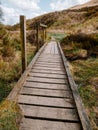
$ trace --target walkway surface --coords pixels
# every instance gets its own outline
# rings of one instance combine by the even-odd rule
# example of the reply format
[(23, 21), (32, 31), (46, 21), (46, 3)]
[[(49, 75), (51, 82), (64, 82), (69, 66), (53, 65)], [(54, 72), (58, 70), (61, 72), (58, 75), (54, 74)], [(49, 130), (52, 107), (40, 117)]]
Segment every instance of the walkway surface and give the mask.
[(41, 54), (29, 73), (23, 86), (19, 94), (18, 98), (18, 102), (21, 108), (24, 115), (24, 117), (21, 123), (20, 130), (81, 130), (81, 128), (80, 121), (78, 116), (76, 107), (72, 93), (72, 92), (70, 88), (66, 74), (66, 72), (64, 68), (62, 59), (56, 42), (52, 41), (53, 42), (48, 43), (44, 50)]

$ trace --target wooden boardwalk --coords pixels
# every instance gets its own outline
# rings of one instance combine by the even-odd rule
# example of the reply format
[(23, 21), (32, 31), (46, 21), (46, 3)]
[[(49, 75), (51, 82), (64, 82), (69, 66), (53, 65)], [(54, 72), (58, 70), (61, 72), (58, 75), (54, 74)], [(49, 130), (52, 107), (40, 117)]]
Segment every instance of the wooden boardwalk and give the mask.
[[(69, 84), (70, 80), (67, 73), (62, 56), (62, 52), (60, 52), (60, 50), (56, 42), (54, 41), (50, 41), (52, 42), (48, 43), (38, 57), (36, 61), (31, 67), (31, 68), (24, 81), (22, 87), (20, 84), (21, 88), (22, 89), (18, 92), (17, 101), (19, 105), (22, 110), (24, 117), (22, 121), (20, 126), (20, 130), (91, 130), (89, 125), (88, 127), (89, 122), (84, 120), (85, 118), (85, 113), (84, 116), (83, 114), (84, 118), (82, 123), (82, 115), (80, 111), (83, 108), (77, 108), (77, 104), (78, 100), (76, 99), (75, 101), (75, 92), (77, 96), (77, 91), (76, 91), (70, 87), (72, 86)], [(82, 103), (79, 100), (80, 104)]]

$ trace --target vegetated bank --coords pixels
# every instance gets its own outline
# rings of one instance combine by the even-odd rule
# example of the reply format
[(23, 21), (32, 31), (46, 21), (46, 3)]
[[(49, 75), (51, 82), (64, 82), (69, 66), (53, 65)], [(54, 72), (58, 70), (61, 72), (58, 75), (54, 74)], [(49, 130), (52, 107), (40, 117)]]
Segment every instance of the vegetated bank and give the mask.
[(86, 109), (86, 111), (90, 119), (90, 120), (93, 130), (98, 130), (98, 33), (96, 34), (91, 34), (77, 33), (75, 34), (71, 34), (67, 36), (63, 39), (61, 40), (61, 44), (65, 55), (67, 58), (69, 62), (69, 65), (75, 81), (78, 86), (78, 89), (81, 96)]

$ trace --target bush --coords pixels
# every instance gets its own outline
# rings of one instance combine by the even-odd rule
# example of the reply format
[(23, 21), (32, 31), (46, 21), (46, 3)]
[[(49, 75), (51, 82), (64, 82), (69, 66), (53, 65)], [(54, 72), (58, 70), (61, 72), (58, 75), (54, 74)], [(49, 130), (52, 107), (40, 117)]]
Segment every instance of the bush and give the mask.
[(13, 40), (12, 38), (11, 45), (11, 46), (17, 50), (17, 51), (20, 50), (21, 50), (21, 46), (20, 39), (14, 38)]
[(15, 50), (14, 49), (11, 45), (10, 37), (7, 35), (3, 38), (3, 42), (2, 55), (4, 57), (14, 57), (15, 55)]
[(88, 34), (90, 35), (82, 33), (78, 33), (76, 34), (72, 34), (68, 36), (61, 40), (61, 43), (62, 45), (67, 44), (75, 44), (75, 46), (77, 46), (83, 49), (86, 49), (88, 53), (88, 55), (92, 55), (93, 53), (97, 53), (98, 51), (98, 34)]

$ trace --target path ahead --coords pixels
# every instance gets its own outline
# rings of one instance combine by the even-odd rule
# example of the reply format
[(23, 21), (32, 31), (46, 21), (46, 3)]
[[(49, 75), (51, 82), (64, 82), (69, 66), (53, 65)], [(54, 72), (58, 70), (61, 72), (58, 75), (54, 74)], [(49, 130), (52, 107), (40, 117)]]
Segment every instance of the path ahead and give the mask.
[[(21, 123), (20, 130), (82, 130), (83, 128), (81, 124), (82, 124), (80, 120), (79, 114), (76, 106), (73, 92), (69, 84), (68, 78), (61, 55), (60, 51), (55, 41), (49, 42), (46, 46), (29, 72), (28, 76), (27, 76), (23, 86), (22, 87), (20, 92), (19, 93), (17, 102), (18, 102), (21, 108), (24, 115), (24, 117)], [(84, 130), (90, 130), (90, 128), (85, 129), (86, 127), (85, 128), (84, 126)]]

